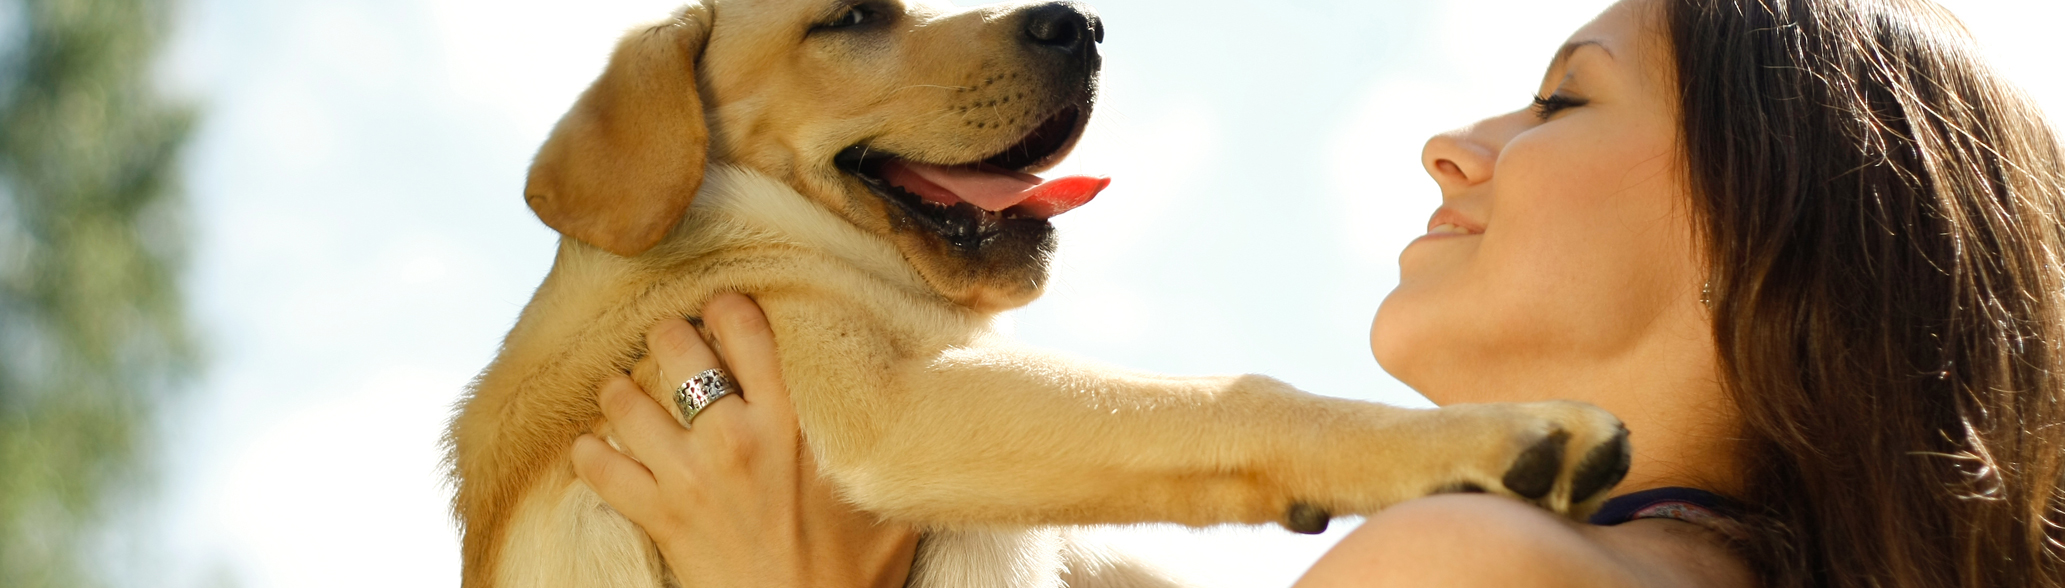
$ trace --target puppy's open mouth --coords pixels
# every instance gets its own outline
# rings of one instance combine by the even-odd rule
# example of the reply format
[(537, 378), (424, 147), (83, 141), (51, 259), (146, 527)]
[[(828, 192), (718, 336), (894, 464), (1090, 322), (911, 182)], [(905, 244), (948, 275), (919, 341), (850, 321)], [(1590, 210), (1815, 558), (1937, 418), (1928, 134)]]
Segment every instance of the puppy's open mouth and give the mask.
[(1109, 183), (1109, 179), (1079, 176), (1044, 179), (1027, 172), (1051, 168), (1072, 150), (1087, 123), (1086, 107), (1071, 105), (1054, 114), (1013, 145), (997, 153), (973, 161), (952, 163), (920, 162), (861, 144), (846, 148), (834, 157), (834, 164), (880, 196), (956, 245), (972, 248), (1010, 224), (1045, 223), (1047, 219), (1088, 202)]

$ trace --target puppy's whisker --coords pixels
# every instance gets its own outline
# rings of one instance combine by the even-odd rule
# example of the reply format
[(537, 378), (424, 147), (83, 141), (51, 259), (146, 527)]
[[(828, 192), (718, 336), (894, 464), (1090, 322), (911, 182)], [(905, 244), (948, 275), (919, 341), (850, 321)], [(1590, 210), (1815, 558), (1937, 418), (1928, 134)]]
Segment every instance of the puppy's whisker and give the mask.
[(901, 87), (893, 91), (892, 93), (900, 92), (905, 90), (917, 88), (928, 88), (960, 91), (967, 90), (972, 90), (974, 87), (964, 86), (953, 86), (922, 84), (914, 84)]
[(957, 113), (950, 109), (943, 109), (933, 114), (934, 118), (934, 123), (941, 119), (946, 119), (956, 117)]
[(991, 111), (994, 117), (994, 125), (1001, 128), (1006, 122), (1006, 117), (993, 105), (985, 107)]

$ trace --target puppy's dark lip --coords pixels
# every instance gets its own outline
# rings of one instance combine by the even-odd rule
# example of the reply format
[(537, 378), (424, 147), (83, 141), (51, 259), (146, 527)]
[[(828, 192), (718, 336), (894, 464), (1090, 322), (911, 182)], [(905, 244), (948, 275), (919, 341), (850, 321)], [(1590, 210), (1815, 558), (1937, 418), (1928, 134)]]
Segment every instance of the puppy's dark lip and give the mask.
[(855, 146), (842, 151), (833, 161), (840, 171), (853, 178), (877, 196), (902, 212), (904, 218), (912, 220), (951, 245), (966, 252), (978, 250), (994, 237), (1006, 231), (1041, 228), (1050, 226), (1045, 219), (1026, 217), (1009, 212), (987, 211), (966, 202), (945, 206), (928, 201), (880, 178), (879, 171), (882, 165), (893, 159), (900, 159), (894, 155), (860, 146)]
[[(954, 246), (966, 250), (978, 249), (992, 237), (1004, 231), (1052, 227), (1045, 218), (1025, 217), (1011, 208), (1000, 212), (984, 210), (966, 202), (946, 206), (930, 202), (882, 179), (880, 172), (883, 165), (892, 160), (918, 161), (872, 147), (865, 141), (842, 150), (833, 157), (833, 166), (856, 180), (870, 191)], [(1010, 146), (994, 154), (967, 162), (920, 162), (938, 165), (990, 165), (1005, 169), (1029, 173), (1049, 169), (1068, 155), (1080, 139), (1087, 125), (1091, 103), (1086, 100), (1061, 106)]]
[(872, 148), (867, 140), (850, 146), (834, 155), (834, 166), (850, 172), (860, 169), (863, 161), (874, 162), (890, 159), (898, 159), (945, 166), (985, 164), (1025, 173), (1037, 173), (1051, 168), (1070, 154), (1086, 130), (1092, 105), (1087, 101), (1068, 104), (1058, 108), (1040, 123), (1028, 131), (1014, 144), (990, 155), (963, 162), (917, 160)]
[(996, 154), (983, 158), (980, 162), (1015, 171), (1034, 173), (1051, 168), (1067, 156), (1078, 142), (1087, 126), (1091, 105), (1087, 102), (1066, 105), (1058, 109), (1029, 131), (1016, 143)]

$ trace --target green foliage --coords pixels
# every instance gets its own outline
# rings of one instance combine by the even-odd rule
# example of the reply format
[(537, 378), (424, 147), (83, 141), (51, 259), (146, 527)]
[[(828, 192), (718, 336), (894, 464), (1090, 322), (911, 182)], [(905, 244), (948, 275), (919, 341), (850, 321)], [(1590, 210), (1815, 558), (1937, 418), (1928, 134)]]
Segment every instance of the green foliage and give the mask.
[(150, 0), (0, 0), (0, 586), (19, 588), (99, 585), (87, 552), (112, 500), (146, 486), (152, 414), (195, 363), (178, 286), (186, 239), (184, 201), (177, 195), (177, 157), (194, 119), (192, 111), (159, 97), (152, 75), (172, 11), (167, 2)]

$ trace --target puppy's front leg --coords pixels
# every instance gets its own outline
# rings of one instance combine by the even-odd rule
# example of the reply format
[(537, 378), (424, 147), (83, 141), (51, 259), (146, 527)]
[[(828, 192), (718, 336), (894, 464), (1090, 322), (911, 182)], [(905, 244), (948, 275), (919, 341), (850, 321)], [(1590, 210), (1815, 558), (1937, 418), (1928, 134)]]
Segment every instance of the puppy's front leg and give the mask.
[(870, 434), (839, 440), (813, 439), (831, 472), (863, 508), (906, 520), (945, 523), (1079, 524), (1166, 521), (1193, 525), (1282, 522), (1294, 530), (1317, 531), (1330, 514), (1367, 513), (1410, 498), (1446, 491), (1484, 491), (1516, 496), (1556, 510), (1580, 515), (1594, 507), (1628, 466), (1625, 433), (1616, 418), (1588, 405), (1566, 402), (1459, 406), (1433, 410), (1412, 410), (1308, 394), (1263, 376), (1181, 378), (1117, 371), (1010, 348), (954, 349), (894, 371), (889, 389), (872, 404)]

